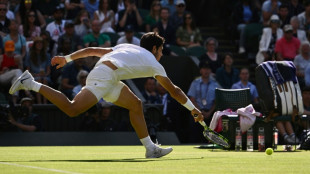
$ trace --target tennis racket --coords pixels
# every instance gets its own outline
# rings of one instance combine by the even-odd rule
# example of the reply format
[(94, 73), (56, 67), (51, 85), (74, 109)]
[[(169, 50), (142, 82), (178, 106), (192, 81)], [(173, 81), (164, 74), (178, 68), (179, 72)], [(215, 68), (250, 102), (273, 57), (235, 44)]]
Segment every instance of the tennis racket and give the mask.
[[(203, 134), (206, 139), (214, 143), (224, 147), (227, 148), (231, 147), (230, 146), (228, 139), (227, 139), (223, 136), (209, 128), (204, 121), (199, 121), (199, 122), (204, 128)], [(194, 117), (196, 117), (199, 115), (194, 115)]]

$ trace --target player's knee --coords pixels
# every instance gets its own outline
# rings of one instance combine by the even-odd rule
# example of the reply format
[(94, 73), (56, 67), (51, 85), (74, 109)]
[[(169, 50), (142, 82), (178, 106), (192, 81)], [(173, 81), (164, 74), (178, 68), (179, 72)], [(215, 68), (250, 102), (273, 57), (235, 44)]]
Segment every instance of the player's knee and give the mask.
[(134, 111), (140, 111), (141, 110), (143, 106), (142, 105), (142, 101), (138, 98), (135, 100), (134, 101), (132, 104), (131, 110)]
[(80, 111), (73, 106), (72, 106), (68, 108), (66, 114), (70, 117), (74, 117), (79, 115), (80, 113)]

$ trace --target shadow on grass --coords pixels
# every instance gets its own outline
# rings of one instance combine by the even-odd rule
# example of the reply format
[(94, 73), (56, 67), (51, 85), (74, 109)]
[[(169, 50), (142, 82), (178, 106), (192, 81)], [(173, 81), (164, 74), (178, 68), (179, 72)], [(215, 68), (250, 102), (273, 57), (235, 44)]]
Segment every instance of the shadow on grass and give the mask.
[(50, 160), (38, 160), (20, 161), (0, 161), (1, 162), (144, 162), (161, 161), (176, 161), (191, 160), (204, 159), (201, 157), (199, 158), (182, 158), (178, 159), (164, 158), (157, 158), (153, 159), (139, 158), (121, 159), (107, 159), (85, 160)]

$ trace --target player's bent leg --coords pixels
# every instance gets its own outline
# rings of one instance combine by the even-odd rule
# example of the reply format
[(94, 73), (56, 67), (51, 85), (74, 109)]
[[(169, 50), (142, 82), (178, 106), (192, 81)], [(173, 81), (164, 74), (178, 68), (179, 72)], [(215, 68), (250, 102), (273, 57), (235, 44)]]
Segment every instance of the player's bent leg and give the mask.
[(84, 88), (78, 93), (72, 101), (69, 100), (64, 94), (45, 85), (42, 85), (39, 91), (42, 95), (64, 112), (69, 116), (71, 117), (76, 116), (86, 111), (91, 107), (97, 103), (98, 101), (96, 97), (93, 93), (88, 90)]
[(131, 123), (135, 130), (143, 145), (145, 146), (146, 150), (145, 157), (148, 158), (159, 158), (168, 154), (174, 150), (170, 147), (167, 148), (163, 148), (153, 143), (148, 135), (147, 127), (144, 119), (143, 108), (142, 103), (138, 97), (125, 85), (122, 89), (120, 95), (118, 99), (114, 104), (125, 108), (129, 110), (129, 112)]
[(137, 134), (140, 139), (147, 137), (148, 135), (147, 127), (145, 121), (143, 111), (142, 103), (138, 97), (125, 85), (122, 89), (118, 99), (114, 103), (114, 104), (125, 108), (129, 110), (129, 114), (131, 123)]

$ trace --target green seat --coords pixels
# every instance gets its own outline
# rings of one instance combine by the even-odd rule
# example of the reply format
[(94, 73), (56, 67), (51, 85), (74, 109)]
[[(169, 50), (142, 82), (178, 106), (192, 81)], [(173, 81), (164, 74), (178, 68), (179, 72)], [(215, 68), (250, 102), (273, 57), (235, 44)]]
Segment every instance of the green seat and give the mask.
[(248, 106), (250, 103), (251, 105), (251, 97), (250, 90), (249, 88), (241, 89), (224, 89), (216, 88), (215, 92), (215, 96), (216, 110), (221, 111), (229, 108), (235, 111), (240, 108)]
[(197, 46), (193, 47), (187, 48), (186, 53), (188, 56), (192, 56), (199, 57), (204, 54), (205, 54), (206, 50), (204, 47), (200, 46)]
[(187, 55), (185, 49), (183, 49), (183, 48), (176, 45), (170, 45), (169, 47), (171, 51), (178, 55), (179, 56), (186, 56)]
[(109, 36), (111, 40), (111, 46), (115, 46), (117, 42), (117, 41), (120, 37), (117, 33), (109, 32), (103, 32), (103, 34), (105, 34)]

